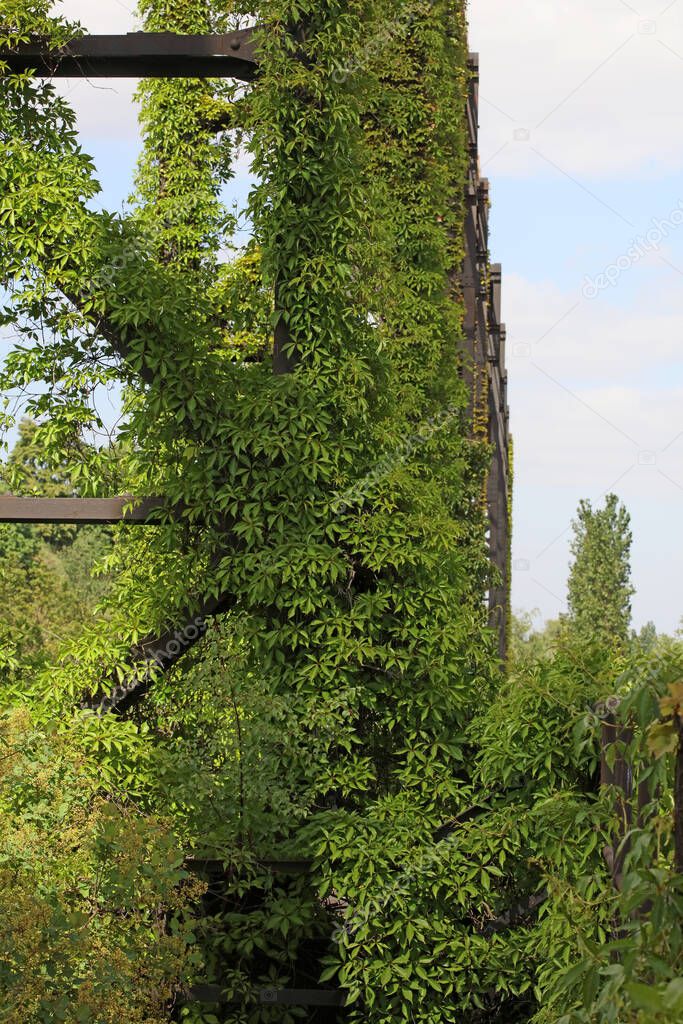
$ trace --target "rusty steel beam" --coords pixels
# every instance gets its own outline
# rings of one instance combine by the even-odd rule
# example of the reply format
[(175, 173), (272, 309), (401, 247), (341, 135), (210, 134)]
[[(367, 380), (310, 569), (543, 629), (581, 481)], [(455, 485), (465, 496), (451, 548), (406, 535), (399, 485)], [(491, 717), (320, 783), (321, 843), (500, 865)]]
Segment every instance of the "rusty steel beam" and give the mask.
[(505, 328), (501, 321), (501, 267), (489, 262), (488, 241), (489, 230), (488, 215), (489, 182), (480, 175), (478, 140), (479, 70), (478, 55), (470, 53), (468, 63), (470, 75), (466, 114), (469, 160), (465, 194), (465, 256), (461, 277), (461, 286), (464, 309), (463, 325), (466, 381), (470, 389), (469, 413), (474, 427), (474, 410), (480, 408), (487, 388), (488, 440), (492, 449), (492, 458), (487, 481), (487, 505), (490, 560), (499, 577), (489, 590), (489, 624), (497, 633), (500, 659), (504, 661), (507, 653), (509, 558), (509, 515), (510, 483), (507, 381), (505, 366)]
[[(340, 1007), (345, 1005), (346, 994), (340, 991), (316, 989), (289, 989), (261, 988), (258, 993), (259, 1003), (269, 1005), (308, 1006), (317, 1006)], [(188, 995), (190, 1000), (196, 1002), (226, 1005), (240, 1005), (244, 1001), (226, 998), (222, 988), (217, 985), (201, 984), (190, 989)]]
[(166, 673), (172, 668), (205, 637), (213, 620), (234, 606), (234, 597), (229, 596), (211, 597), (204, 601), (195, 614), (187, 609), (174, 617), (177, 624), (170, 626), (160, 634), (150, 634), (130, 651), (131, 663), (142, 670), (139, 674), (133, 669), (128, 680), (117, 682), (110, 678), (110, 688), (84, 701), (82, 706), (101, 714), (123, 715), (140, 703), (150, 690), (159, 673)]
[[(256, 859), (256, 866), (264, 868), (276, 874), (293, 875), (301, 875), (309, 873), (312, 869), (315, 862), (311, 859), (287, 860)], [(224, 861), (216, 858), (197, 858), (189, 857), (185, 863), (186, 867), (195, 874), (199, 874), (203, 871), (211, 875), (224, 876), (226, 872)]]
[(150, 524), (149, 516), (154, 511), (164, 507), (164, 499), (155, 497), (136, 499), (131, 496), (123, 496), (105, 499), (20, 497), (8, 495), (0, 495), (0, 523), (89, 525), (96, 524), (109, 525), (121, 522), (141, 525)]
[(252, 28), (224, 34), (208, 35), (182, 35), (168, 32), (160, 33), (139, 32), (122, 35), (99, 35), (85, 36), (57, 49), (50, 49), (45, 41), (37, 40), (11, 48), (0, 48), (0, 64), (5, 64), (11, 73), (31, 72), (38, 77), (53, 78), (77, 77), (94, 78), (232, 78), (248, 82), (256, 76), (257, 66)]

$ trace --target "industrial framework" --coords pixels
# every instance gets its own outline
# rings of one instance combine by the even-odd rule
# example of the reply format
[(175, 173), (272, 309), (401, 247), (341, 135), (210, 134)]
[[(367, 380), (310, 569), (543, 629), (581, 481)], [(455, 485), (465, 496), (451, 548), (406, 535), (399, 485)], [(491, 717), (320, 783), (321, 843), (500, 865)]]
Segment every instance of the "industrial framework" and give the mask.
[[(480, 177), (478, 141), (479, 55), (469, 56), (470, 79), (467, 106), (469, 161), (465, 198), (465, 260), (453, 283), (462, 295), (464, 307), (464, 372), (471, 398), (469, 410), (473, 434), (490, 442), (491, 460), (486, 486), (488, 541), (493, 573), (488, 595), (490, 622), (497, 633), (500, 659), (506, 660), (509, 601), (511, 470), (505, 358), (505, 329), (501, 322), (501, 266), (489, 263), (488, 242), (489, 181)], [(187, 35), (138, 32), (125, 35), (85, 36), (54, 51), (38, 40), (0, 51), (0, 63), (12, 73), (30, 73), (38, 77), (231, 78), (250, 83), (258, 74), (258, 61), (252, 28), (218, 35)], [(92, 524), (154, 524), (154, 511), (164, 507), (164, 497), (91, 499), (14, 497), (0, 495), (0, 522)], [(208, 619), (224, 610), (224, 602), (213, 599), (186, 619), (194, 628), (177, 630), (178, 622), (164, 635), (146, 637), (133, 653), (135, 660), (152, 661), (164, 671), (177, 662), (207, 631)], [(281, 327), (275, 327), (273, 373), (291, 372), (294, 367), (283, 351), (288, 340)], [(112, 695), (106, 709), (121, 713), (137, 700), (149, 681)]]
[(506, 660), (509, 619), (510, 555), (512, 485), (505, 349), (506, 329), (501, 320), (501, 264), (490, 264), (488, 243), (489, 181), (480, 176), (478, 133), (479, 97), (479, 57), (471, 53), (468, 61), (470, 74), (467, 107), (467, 124), (469, 143), (469, 161), (465, 201), (465, 256), (461, 279), (464, 306), (465, 366), (471, 399), (471, 420), (475, 434), (482, 430), (491, 448), (491, 461), (488, 474), (486, 496), (490, 558), (496, 574), (489, 591), (489, 619), (498, 634), (500, 660)]

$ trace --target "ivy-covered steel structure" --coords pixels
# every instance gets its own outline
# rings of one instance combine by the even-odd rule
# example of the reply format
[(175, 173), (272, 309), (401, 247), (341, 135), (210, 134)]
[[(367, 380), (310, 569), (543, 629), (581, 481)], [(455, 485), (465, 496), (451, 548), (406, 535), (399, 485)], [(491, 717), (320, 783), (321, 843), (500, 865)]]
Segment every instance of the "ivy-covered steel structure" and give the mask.
[[(498, 633), (500, 658), (506, 658), (510, 577), (510, 513), (512, 491), (504, 325), (501, 321), (501, 266), (491, 263), (488, 247), (489, 181), (480, 177), (478, 140), (479, 118), (479, 55), (470, 54), (467, 62), (470, 75), (466, 115), (469, 148), (464, 226), (465, 254), (461, 272), (455, 277), (464, 302), (464, 370), (471, 395), (470, 411), (475, 436), (485, 436), (492, 450), (486, 488), (490, 555), (496, 574), (488, 592), (491, 623)], [(246, 82), (254, 81), (258, 70), (258, 56), (252, 28), (219, 35), (183, 35), (167, 32), (138, 32), (125, 35), (85, 36), (55, 49), (37, 41), (0, 51), (0, 60), (12, 73), (29, 73), (50, 79), (63, 77), (202, 78), (226, 77)], [(25, 501), (0, 496), (0, 522), (76, 522), (74, 509), (67, 513), (58, 501), (34, 501), (30, 512)], [(101, 508), (101, 520), (93, 503), (83, 510), (82, 522), (145, 522), (148, 509), (158, 507), (162, 499), (144, 499), (137, 509), (125, 499), (110, 499), (118, 504), (118, 516), (112, 504)]]
[[(276, 1), (227, 15), (224, 0), (140, 0), (148, 38), (102, 43), (74, 39), (73, 27), (51, 16), (48, 0), (0, 0), (12, 13), (1, 36), (10, 65), (0, 81), (0, 266), (12, 296), (4, 319), (21, 339), (0, 372), (3, 389), (24, 392), (44, 460), (61, 460), (80, 495), (91, 501), (124, 494), (108, 567), (112, 583), (100, 614), (31, 687), (39, 707), (90, 736), (106, 770), (124, 779), (139, 806), (167, 816), (190, 862), (210, 865), (196, 932), (202, 963), (182, 984), (189, 1024), (203, 1020), (192, 994), (220, 993), (221, 1023), (290, 1021), (280, 1003), (295, 1004), (323, 986), (310, 1018), (318, 1024), (341, 1011), (348, 1022), (436, 1024), (503, 1016), (525, 982), (508, 969), (511, 936), (534, 912), (508, 873), (524, 857), (520, 835), (469, 828), (480, 811), (473, 718), (495, 698), (505, 646), (509, 477), (504, 362), (496, 270), (488, 264), (485, 205), (476, 156), (476, 97), (462, 0)], [(44, 77), (60, 67), (93, 69), (169, 71), (158, 34), (175, 34), (175, 61), (190, 77), (144, 77), (138, 92), (143, 142), (132, 202), (122, 215), (98, 210), (95, 167), (79, 145), (73, 114)], [(125, 418), (111, 446), (89, 445), (98, 388), (114, 384), (121, 389)], [(223, 196), (246, 147), (255, 180), (248, 197), (249, 241), (239, 244), (239, 221)], [(230, 57), (221, 43), (196, 43), (198, 38), (224, 35), (247, 19), (257, 26)], [(0, 504), (3, 520), (40, 516), (26, 495)], [(272, 866), (304, 862), (311, 870), (286, 872)], [(254, 73), (242, 66), (253, 43)], [(24, 73), (31, 59), (44, 75)]]

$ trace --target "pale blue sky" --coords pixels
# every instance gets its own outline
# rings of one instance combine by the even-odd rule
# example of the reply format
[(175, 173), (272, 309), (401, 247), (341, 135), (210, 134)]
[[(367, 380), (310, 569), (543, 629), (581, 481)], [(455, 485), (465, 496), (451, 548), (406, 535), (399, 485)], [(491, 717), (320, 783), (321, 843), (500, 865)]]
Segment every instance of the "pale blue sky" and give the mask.
[[(507, 322), (511, 417), (516, 449), (516, 471), (513, 604), (552, 617), (564, 608), (570, 521), (580, 497), (596, 499), (615, 489), (632, 511), (634, 538), (635, 625), (653, 619), (660, 629), (674, 630), (683, 615), (683, 532), (678, 528), (683, 508), (683, 223), (636, 259), (625, 259), (632, 241), (652, 228), (653, 217), (666, 222), (683, 201), (683, 0), (471, 0), (471, 47), (481, 53), (481, 159), (492, 186), (491, 256), (504, 265), (504, 317)], [(80, 116), (84, 143), (98, 163), (106, 206), (116, 207), (128, 192), (136, 151), (135, 115), (130, 103), (131, 83), (67, 84)], [(135, 27), (130, 4), (121, 0), (66, 0), (61, 7), (93, 31), (127, 31)], [(617, 283), (588, 299), (584, 283), (619, 262)]]
[(472, 0), (470, 7), (472, 48), (480, 50), (483, 172), (492, 180), (491, 251), (504, 267), (504, 313), (508, 326), (511, 423), (515, 438), (516, 470), (513, 603), (552, 616), (564, 607), (570, 520), (580, 497), (597, 498), (612, 489), (627, 503), (633, 517), (634, 616), (637, 626), (652, 618), (661, 629), (675, 629), (683, 613), (680, 580), (683, 544), (678, 526), (683, 504), (683, 367), (683, 227), (672, 228), (667, 239), (622, 270), (615, 285), (587, 300), (583, 285), (627, 254), (633, 240), (650, 229), (654, 218), (667, 219), (683, 199), (683, 3), (675, 0)]

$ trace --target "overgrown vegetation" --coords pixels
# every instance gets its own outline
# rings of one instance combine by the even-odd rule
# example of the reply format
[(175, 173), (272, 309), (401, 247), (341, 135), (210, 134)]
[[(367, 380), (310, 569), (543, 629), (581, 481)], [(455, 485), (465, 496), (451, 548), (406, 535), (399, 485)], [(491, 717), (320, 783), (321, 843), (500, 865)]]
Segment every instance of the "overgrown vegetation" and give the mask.
[[(0, 601), (3, 611), (0, 627), (2, 642), (0, 650), (1, 707), (26, 697), (26, 688), (30, 678), (57, 661), (67, 641), (79, 634), (107, 593), (109, 584), (106, 576), (93, 577), (92, 570), (111, 550), (110, 532), (103, 527), (39, 526), (4, 524), (0, 528)], [(76, 492), (64, 466), (50, 469), (36, 440), (37, 424), (25, 419), (21, 424), (18, 439), (0, 477), (0, 489), (30, 495), (71, 496)]]
[[(99, 191), (92, 164), (80, 147), (71, 111), (49, 85), (9, 74), (0, 79), (0, 257), (7, 298), (2, 322), (19, 337), (1, 377), (30, 415), (5, 472), (8, 487), (28, 493), (165, 495), (168, 506), (151, 527), (96, 531), (3, 529), (0, 548), (9, 612), (3, 621), (0, 807), (8, 825), (0, 859), (6, 964), (0, 966), (0, 1019), (25, 1024), (53, 1021), (323, 1022), (325, 1012), (267, 1005), (262, 989), (340, 987), (347, 1001), (339, 1019), (367, 1024), (662, 1020), (679, 998), (678, 876), (673, 870), (671, 763), (680, 737), (676, 683), (683, 655), (678, 640), (630, 637), (629, 520), (611, 497), (604, 511), (580, 506), (568, 616), (549, 639), (518, 642), (508, 676), (498, 666), (483, 602), (489, 578), (481, 497), (489, 451), (471, 436), (458, 355), (466, 55), (464, 5), (456, 0), (380, 0), (375, 4), (275, 0), (262, 8), (198, 0), (145, 0), (139, 5), (149, 31), (214, 32), (249, 17), (260, 24), (261, 72), (253, 87), (206, 81), (152, 81), (140, 87), (144, 148), (128, 215), (95, 214), (87, 203)], [(614, 795), (598, 788), (600, 705), (613, 695), (626, 722), (634, 715), (633, 755), (658, 797), (636, 831), (620, 893), (614, 889), (608, 857), (617, 827)], [(0, 0), (0, 22), (9, 41), (37, 32), (59, 42), (73, 35), (42, 0)], [(241, 145), (250, 151), (258, 180), (248, 203), (254, 237), (242, 250), (232, 243), (237, 222), (223, 200)], [(141, 656), (170, 625), (171, 645), (209, 600), (218, 601), (205, 638), (163, 675)], [(111, 445), (93, 445), (98, 395), (115, 381), (123, 390), (124, 421)], [(228, 1001), (211, 1007), (191, 997), (196, 982), (218, 985)], [(97, 713), (115, 686), (127, 694), (124, 714)]]

